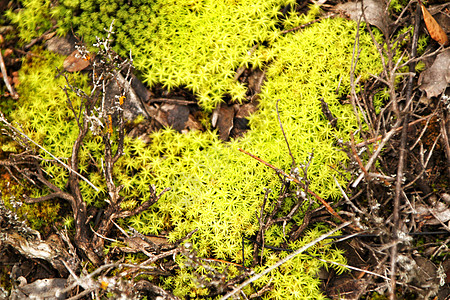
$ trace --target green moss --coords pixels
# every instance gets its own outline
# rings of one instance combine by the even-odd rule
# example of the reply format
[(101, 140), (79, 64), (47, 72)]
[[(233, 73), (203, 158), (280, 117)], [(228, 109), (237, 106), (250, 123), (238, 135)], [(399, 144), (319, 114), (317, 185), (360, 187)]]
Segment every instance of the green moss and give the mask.
[[(425, 51), (430, 39), (428, 35), (426, 34), (424, 34), (420, 36), (419, 37), (417, 48), (417, 52), (418, 56), (422, 55)], [(421, 60), (418, 64), (419, 66), (419, 63), (423, 63)]]
[[(229, 1), (225, 4), (204, 1), (137, 3), (135, 8), (117, 0), (117, 11), (90, 1), (80, 3), (67, 1), (61, 3), (83, 11), (74, 22), (87, 41), (109, 25), (113, 12), (117, 18), (118, 51), (131, 48), (136, 66), (148, 84), (161, 83), (168, 88), (184, 85), (195, 92), (204, 110), (210, 110), (228, 94), (236, 100), (241, 100), (246, 89), (233, 81), (234, 70), (241, 65), (265, 67), (267, 78), (260, 95), (259, 111), (250, 117), (251, 130), (241, 139), (223, 144), (212, 131), (181, 134), (169, 129), (153, 133), (149, 145), (126, 137), (124, 155), (119, 161), (115, 173), (117, 183), (124, 186), (121, 195), (126, 201), (122, 206), (130, 209), (151, 198), (147, 187), (152, 184), (158, 188), (172, 187), (159, 201), (148, 210), (128, 220), (129, 224), (144, 234), (159, 234), (164, 230), (169, 232), (169, 240), (174, 241), (197, 229), (191, 240), (199, 257), (212, 257), (242, 264), (241, 237), (254, 235), (259, 227), (256, 217), (262, 202), (265, 187), (278, 191), (280, 183), (274, 172), (236, 149), (242, 148), (285, 170), (289, 170), (292, 163), (277, 120), (275, 105), (279, 98), (280, 116), (296, 162), (305, 162), (313, 151), (314, 155), (308, 173), (311, 190), (328, 199), (339, 197), (340, 193), (334, 182), (333, 175), (344, 181), (334, 169), (343, 171), (340, 166), (348, 161), (346, 155), (336, 147), (337, 139), (348, 140), (349, 134), (358, 128), (351, 106), (339, 104), (339, 99), (349, 93), (349, 75), (356, 24), (342, 19), (327, 19), (297, 32), (281, 35), (276, 25), (294, 27), (317, 14), (317, 7), (303, 19), (292, 14), (282, 24), (277, 20), (280, 6), (276, 1), (253, 2)], [(23, 125), (26, 132), (58, 157), (69, 157), (72, 144), (77, 134), (77, 128), (66, 105), (66, 97), (59, 87), (65, 84), (61, 78), (54, 79), (54, 67), (62, 64), (62, 57), (42, 51), (43, 59), (35, 58), (21, 70), (21, 105), (12, 117)], [(262, 287), (271, 277), (274, 288), (264, 296), (268, 299), (283, 299), (294, 298), (321, 299), (318, 280), (315, 276), (323, 264), (303, 254), (259, 282)], [(91, 205), (102, 205), (107, 197), (101, 171), (102, 143), (89, 135), (81, 153), (80, 171), (101, 189), (99, 193), (83, 182), (82, 191), (85, 201)], [(360, 60), (356, 72), (364, 80), (381, 71), (378, 56), (369, 36), (363, 30), (360, 37)], [(193, 269), (181, 268), (174, 278), (162, 279), (180, 297), (199, 297), (206, 291), (195, 286)], [(325, 245), (316, 245), (310, 252), (327, 259), (343, 263), (344, 259), (339, 251)], [(44, 166), (55, 184), (63, 188), (67, 178), (66, 171), (48, 162)], [(285, 242), (282, 227), (273, 226), (266, 232), (266, 242), (276, 246)], [(320, 97), (328, 103), (331, 111), (338, 119), (338, 130), (332, 129), (321, 110)], [(317, 227), (290, 245), (295, 250), (325, 231), (326, 227)], [(266, 250), (262, 270), (285, 255)], [(245, 246), (245, 264), (250, 265), (254, 247), (248, 242)], [(287, 226), (286, 230), (303, 223), (303, 215), (300, 211)], [(85, 88), (87, 78), (76, 73), (72, 79)], [(251, 56), (246, 53), (254, 44), (265, 41)], [(284, 210), (288, 211), (295, 199), (287, 199)], [(279, 196), (273, 191), (269, 198), (269, 206)], [(334, 94), (340, 81), (339, 95)]]
[[(15, 100), (10, 97), (3, 97), (3, 96), (6, 91), (6, 87), (1, 86), (3, 87), (0, 88), (0, 109), (4, 114), (5, 116), (9, 116), (10, 113), (14, 110), (15, 106)], [(1, 141), (1, 137), (0, 139)]]
[(59, 203), (48, 202), (32, 204), (24, 204), (22, 201), (24, 193), (29, 195), (31, 188), (24, 188), (27, 186), (27, 182), (18, 183), (7, 174), (2, 174), (0, 177), (0, 192), (2, 195), (1, 199), (6, 208), (14, 212), (21, 218), (28, 221), (28, 225), (35, 230), (40, 230), (44, 232), (48, 232), (50, 228), (58, 218), (58, 214), (60, 213), (60, 207)]
[(26, 1), (21, 1), (24, 7), (14, 12), (8, 9), (5, 13), (6, 17), (10, 19), (19, 29), (19, 36), (24, 42), (28, 42), (32, 39), (37, 37), (41, 35), (52, 26), (50, 18), (50, 0), (30, 0)]
[(399, 13), (405, 8), (409, 1), (407, 0), (391, 0), (389, 4), (389, 9), (395, 11), (393, 12)]
[[(67, 105), (67, 98), (62, 88), (66, 83), (64, 77), (56, 77), (55, 67), (61, 68), (64, 57), (37, 49), (35, 49), (36, 56), (25, 62), (19, 73), (20, 84), (17, 88), (21, 96), (16, 104), (17, 108), (11, 112), (10, 116), (30, 138), (44, 147), (51, 153), (66, 163), (71, 154), (73, 144), (78, 134), (78, 128), (72, 113)], [(22, 210), (34, 228), (39, 228), (52, 223), (58, 218), (59, 206), (51, 201), (33, 205), (23, 205)], [(97, 183), (96, 178), (101, 177), (92, 167), (90, 173), (85, 172), (91, 164), (90, 155), (100, 156), (99, 141), (95, 142), (95, 138), (90, 136), (90, 141), (84, 145), (80, 158), (80, 171)], [(45, 158), (41, 163), (53, 183), (63, 189), (68, 179), (68, 173), (64, 168), (54, 163), (53, 158), (43, 151), (36, 149)], [(84, 194), (86, 202), (102, 205), (100, 194), (104, 197), (104, 186), (98, 184), (103, 188), (98, 193), (90, 190)], [(79, 86), (88, 89), (87, 82), (87, 77), (79, 74), (72, 74), (67, 77)], [(2, 145), (2, 151), (18, 151), (18, 147), (12, 143), (6, 143)], [(46, 195), (50, 191), (45, 190), (34, 190), (29, 196), (36, 197)], [(69, 92), (76, 110), (81, 101), (73, 93)]]
[(381, 108), (384, 103), (388, 103), (390, 98), (389, 90), (387, 88), (383, 88), (383, 89), (379, 91), (374, 95), (374, 99), (373, 101), (375, 109), (377, 114), (381, 111)]
[(250, 58), (256, 67), (262, 63), (259, 57), (251, 58), (248, 52), (255, 44), (273, 40), (278, 32), (276, 28), (281, 7), (296, 2), (292, 0), (240, 1), (189, 0), (185, 1), (125, 1), (121, 0), (61, 1), (59, 5), (50, 9), (48, 1), (38, 0), (24, 0), (20, 2), (27, 8), (16, 13), (8, 12), (8, 17), (20, 26), (21, 36), (27, 41), (41, 32), (34, 33), (36, 28), (48, 29), (50, 14), (57, 20), (59, 33), (64, 34), (73, 26), (88, 44), (96, 43), (95, 36), (101, 36), (114, 19), (117, 36), (115, 49), (124, 56), (128, 56), (130, 49), (134, 57), (136, 69), (141, 72), (142, 78), (150, 87), (159, 82), (169, 89), (183, 85), (194, 92), (205, 110), (210, 111), (226, 96), (238, 102), (245, 99), (245, 87), (234, 81), (234, 70), (241, 65), (248, 65)]
[[(240, 234), (253, 235), (257, 229), (256, 214), (263, 198), (263, 186), (277, 191), (278, 180), (272, 171), (237, 151), (238, 147), (245, 149), (284, 169), (289, 169), (291, 162), (277, 120), (275, 109), (276, 99), (280, 99), (280, 116), (293, 152), (298, 161), (305, 161), (314, 149), (314, 158), (309, 169), (310, 188), (326, 198), (341, 196), (332, 179), (334, 172), (330, 166), (338, 168), (338, 164), (347, 161), (346, 156), (333, 145), (337, 137), (347, 141), (350, 132), (358, 128), (350, 106), (341, 106), (334, 92), (341, 76), (341, 93), (347, 93), (349, 86), (349, 74), (355, 24), (336, 18), (322, 22), (298, 33), (281, 37), (273, 44), (275, 61), (267, 69), (267, 79), (260, 98), (260, 110), (249, 119), (252, 129), (243, 139), (226, 144), (221, 143), (214, 134), (192, 132), (184, 136), (171, 130), (154, 133), (148, 152), (150, 156), (149, 168), (153, 171), (149, 178), (158, 186), (172, 186), (172, 191), (168, 193), (155, 205), (155, 209), (133, 218), (129, 221), (141, 231), (147, 233), (156, 233), (165, 228), (172, 230), (168, 238), (175, 241), (194, 229), (198, 229), (192, 240), (200, 256), (221, 258), (241, 263), (240, 248)], [(378, 73), (380, 67), (376, 63), (376, 52), (367, 35), (361, 35), (361, 60), (370, 64), (362, 64), (356, 71), (366, 79), (369, 73)], [(340, 131), (334, 131), (323, 116), (320, 107), (319, 97), (324, 97), (329, 104), (333, 114), (339, 118)], [(283, 290), (277, 289), (267, 297), (285, 297), (295, 290), (285, 285)], [(282, 230), (278, 227), (278, 232), (266, 237), (271, 244), (276, 245), (282, 242)], [(318, 288), (317, 281), (303, 279), (298, 282), (307, 282), (317, 297)], [(301, 259), (312, 270), (317, 270), (316, 262)], [(251, 246), (247, 244), (246, 259), (251, 260)], [(298, 214), (294, 218), (299, 226), (302, 222), (302, 215)], [(322, 250), (321, 255), (331, 255), (335, 250)], [(293, 277), (304, 273), (299, 270), (292, 270)], [(327, 39), (316, 38), (325, 35)]]

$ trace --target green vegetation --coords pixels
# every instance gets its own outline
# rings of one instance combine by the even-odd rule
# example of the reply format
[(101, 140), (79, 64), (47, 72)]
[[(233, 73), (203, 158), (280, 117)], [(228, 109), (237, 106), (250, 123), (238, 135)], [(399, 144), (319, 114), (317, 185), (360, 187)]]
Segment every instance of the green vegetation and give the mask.
[(39, 36), (52, 27), (52, 23), (50, 17), (50, 5), (51, 1), (47, 0), (34, 0), (30, 1), (21, 1), (25, 8), (13, 13), (11, 10), (6, 11), (5, 15), (18, 27), (20, 39), (24, 42), (29, 42), (35, 37)]
[[(315, 7), (308, 16), (299, 17), (291, 13), (283, 22), (278, 20), (281, 5), (294, 1), (226, 1), (222, 4), (206, 1), (155, 1), (149, 4), (134, 1), (132, 8), (123, 2), (65, 1), (51, 11), (65, 26), (70, 20), (85, 40), (91, 42), (116, 18), (116, 49), (124, 55), (131, 49), (136, 67), (144, 81), (151, 86), (159, 82), (169, 89), (178, 86), (185, 86), (196, 94), (203, 109), (210, 111), (225, 97), (243, 102), (246, 88), (233, 80), (236, 68), (242, 65), (265, 68), (267, 77), (260, 96), (259, 112), (250, 117), (251, 130), (241, 139), (225, 143), (219, 140), (213, 131), (180, 134), (169, 128), (153, 133), (149, 145), (138, 139), (126, 138), (124, 155), (119, 161), (115, 170), (117, 184), (125, 186), (120, 195), (127, 200), (123, 207), (130, 209), (150, 198), (148, 186), (154, 184), (158, 190), (172, 187), (160, 200), (147, 211), (126, 221), (143, 234), (159, 234), (164, 230), (169, 232), (169, 240), (174, 241), (197, 229), (191, 240), (199, 257), (213, 257), (249, 266), (253, 256), (251, 242), (245, 244), (245, 262), (242, 262), (241, 236), (256, 234), (259, 225), (256, 217), (262, 202), (265, 188), (271, 188), (270, 204), (277, 200), (280, 181), (273, 172), (236, 149), (242, 148), (285, 170), (289, 170), (292, 162), (277, 120), (275, 105), (279, 98), (280, 117), (294, 156), (298, 163), (306, 162), (310, 154), (314, 154), (308, 173), (309, 188), (324, 198), (334, 199), (340, 195), (332, 177), (345, 181), (335, 170), (341, 171), (348, 158), (336, 145), (338, 140), (346, 141), (357, 128), (357, 121), (349, 105), (341, 105), (338, 100), (348, 94), (350, 83), (349, 75), (356, 29), (355, 23), (341, 19), (327, 19), (296, 32), (282, 34), (278, 27), (291, 28), (313, 18), (319, 10)], [(55, 78), (55, 67), (61, 67), (63, 57), (37, 49), (39, 56), (25, 63), (20, 73), (20, 102), (10, 118), (22, 125), (26, 133), (56, 156), (62, 158), (70, 157), (71, 147), (78, 133), (76, 124), (61, 87), (65, 85), (64, 78)], [(322, 299), (316, 274), (324, 264), (306, 255), (300, 255), (256, 283), (261, 287), (271, 279), (274, 288), (263, 297), (269, 299), (286, 299), (291, 298)], [(85, 140), (80, 159), (80, 172), (101, 189), (98, 193), (82, 181), (83, 198), (90, 205), (103, 206), (107, 197), (102, 171), (102, 142), (92, 135)], [(187, 267), (179, 269), (176, 277), (163, 279), (166, 288), (172, 289), (177, 296), (199, 297), (207, 291), (196, 286), (194, 269)], [(361, 32), (359, 64), (355, 72), (364, 80), (381, 70), (377, 53), (368, 34)], [(286, 241), (284, 234), (304, 221), (301, 209), (286, 226), (272, 226), (265, 234), (266, 243), (276, 247)], [(54, 185), (64, 188), (68, 175), (66, 170), (50, 162), (42, 162)], [(309, 250), (310, 254), (341, 263), (345, 261), (339, 250), (323, 244)], [(301, 240), (289, 244), (293, 250), (321, 235), (326, 228), (320, 225), (310, 230)], [(333, 129), (321, 111), (321, 96), (329, 104), (331, 112), (338, 118), (338, 130)], [(264, 255), (265, 265), (255, 269), (259, 271), (286, 255), (266, 250)], [(74, 73), (71, 79), (84, 89), (88, 89), (88, 77)], [(21, 15), (9, 14), (17, 23), (38, 6), (28, 5)], [(21, 31), (45, 22), (43, 11), (38, 20), (34, 20), (21, 27)], [(289, 212), (297, 198), (286, 198), (283, 210)], [(259, 46), (251, 55), (247, 52), (258, 42)], [(11, 144), (3, 150), (14, 150)], [(47, 191), (37, 191), (35, 196), (43, 194)], [(40, 2), (40, 10), (48, 5)], [(230, 275), (237, 271), (229, 268)], [(340, 82), (339, 94), (335, 93)]]
[(404, 0), (394, 0), (390, 2), (389, 7), (392, 10), (398, 13), (400, 13), (404, 8), (407, 5), (408, 1)]

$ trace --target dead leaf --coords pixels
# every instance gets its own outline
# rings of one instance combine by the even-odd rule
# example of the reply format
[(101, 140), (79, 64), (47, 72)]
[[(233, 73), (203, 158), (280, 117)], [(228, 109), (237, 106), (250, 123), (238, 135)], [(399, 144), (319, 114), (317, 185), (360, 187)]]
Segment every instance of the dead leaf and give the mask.
[(143, 102), (147, 102), (153, 95), (153, 93), (149, 90), (147, 88), (138, 77), (137, 77), (133, 74), (131, 74), (132, 77), (131, 86), (137, 95)]
[(419, 297), (422, 299), (430, 299), (425, 295), (435, 295), (439, 291), (440, 287), (440, 278), (438, 275), (438, 267), (430, 260), (424, 257), (420, 256), (416, 256), (413, 258), (415, 263), (410, 264), (413, 267), (410, 273), (411, 279), (411, 284), (417, 287), (427, 287), (418, 293), (423, 297)]
[(427, 6), (429, 7), (427, 9), (434, 18), (442, 28), (447, 34), (447, 37), (450, 30), (450, 13), (449, 15), (450, 9), (450, 2), (447, 3), (438, 5)]
[(449, 284), (450, 282), (450, 259), (448, 258), (447, 258), (442, 262), (442, 266), (446, 274), (446, 279), (445, 279), (447, 284)]
[(108, 109), (115, 105), (117, 101), (116, 95), (122, 95), (124, 89), (125, 91), (125, 102), (123, 108), (124, 118), (129, 121), (134, 120), (137, 116), (141, 115), (146, 116), (146, 112), (142, 102), (136, 93), (134, 89), (120, 72), (115, 75), (115, 80), (111, 80), (109, 84), (106, 86), (105, 93), (105, 104)]
[(3, 54), (4, 59), (5, 58), (9, 56), (15, 52), (11, 49), (9, 47), (7, 50), (6, 48)]
[(432, 39), (433, 39), (443, 46), (449, 46), (450, 42), (444, 30), (428, 11), (423, 4), (419, 1), (424, 19), (425, 24), (430, 35)]
[(167, 104), (163, 104), (161, 107), (162, 110), (167, 112), (167, 121), (169, 125), (170, 126), (174, 129), (180, 132), (186, 127), (186, 122), (188, 121), (190, 112), (188, 107), (183, 105)]
[(228, 141), (229, 137), (231, 131), (234, 126), (234, 122), (235, 108), (234, 106), (229, 106), (225, 104), (222, 103), (219, 112), (217, 125), (219, 132), (219, 138), (224, 141)]
[(450, 49), (446, 49), (446, 50), (438, 55), (435, 60), (433, 64), (428, 69), (421, 73), (418, 82), (420, 90), (426, 92), (429, 98), (437, 96), (443, 93), (447, 87), (450, 82)]
[(19, 86), (20, 82), (19, 75), (17, 71), (13, 72), (12, 73), (12, 81), (13, 85), (17, 88)]
[(46, 41), (52, 38), (56, 35), (56, 31), (51, 32), (46, 34), (44, 34), (43, 39), (45, 41)]
[(355, 21), (366, 21), (371, 25), (375, 26), (381, 30), (385, 36), (389, 36), (389, 25), (390, 21), (387, 15), (386, 10), (386, 5), (385, 1), (379, 0), (364, 0), (364, 13), (366, 20), (362, 17), (362, 8), (361, 1), (355, 2), (349, 2), (341, 4), (336, 5), (333, 10), (344, 13), (349, 16), (349, 18)]
[[(202, 131), (204, 130), (203, 126), (199, 120), (192, 115), (190, 113), (188, 120), (185, 124), (187, 129), (193, 131)], [(182, 131), (183, 133), (185, 132), (183, 131)]]
[(261, 86), (263, 85), (265, 78), (265, 71), (257, 69), (253, 71), (252, 71), (251, 75), (248, 78), (248, 88), (251, 92), (252, 90), (253, 95), (257, 95), (259, 94), (261, 90)]
[(75, 72), (80, 71), (86, 68), (90, 65), (90, 60), (85, 58), (81, 57), (78, 51), (79, 50), (75, 50), (65, 59), (63, 63), (63, 67), (66, 71), (71, 72)]
[(234, 125), (230, 134), (230, 136), (234, 138), (241, 137), (250, 129), (248, 117), (253, 114), (257, 111), (257, 106), (256, 102), (252, 102), (242, 105), (238, 105), (236, 108), (237, 112), (234, 118)]
[(422, 205), (422, 204), (417, 205), (416, 210), (419, 216), (424, 220), (427, 225), (438, 225), (450, 221), (450, 208), (445, 204), (441, 202), (437, 202), (434, 207), (430, 207), (426, 205)]
[(365, 279), (354, 279), (349, 276), (340, 276), (334, 280), (332, 286), (327, 286), (327, 296), (333, 299), (354, 300), (361, 299), (361, 295), (367, 283)]
[(447, 204), (450, 205), (450, 194), (446, 193), (443, 193), (441, 196), (443, 201)]

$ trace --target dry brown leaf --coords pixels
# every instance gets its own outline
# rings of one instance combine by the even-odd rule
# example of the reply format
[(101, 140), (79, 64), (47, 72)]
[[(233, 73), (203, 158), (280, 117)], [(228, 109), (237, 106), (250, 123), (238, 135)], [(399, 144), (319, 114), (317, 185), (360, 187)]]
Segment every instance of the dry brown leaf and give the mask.
[(19, 86), (20, 82), (19, 75), (17, 71), (13, 72), (12, 73), (12, 81), (13, 85), (17, 88)]
[(446, 49), (446, 50), (438, 55), (432, 65), (426, 70), (420, 74), (419, 81), (419, 89), (426, 92), (428, 98), (438, 96), (445, 91), (450, 82), (450, 49)]
[(229, 139), (230, 133), (234, 126), (234, 118), (236, 110), (234, 106), (232, 104), (231, 106), (224, 104), (222, 104), (219, 111), (217, 126), (219, 130), (219, 138), (224, 141), (226, 141)]
[(79, 54), (78, 50), (75, 50), (64, 60), (63, 65), (64, 69), (69, 72), (75, 72), (80, 71), (86, 68), (90, 65), (90, 61), (88, 59), (82, 58)]
[(432, 261), (425, 257), (419, 255), (414, 255), (412, 262), (410, 260), (410, 266), (406, 266), (405, 272), (407, 272), (405, 279), (410, 280), (410, 284), (417, 287), (427, 287), (418, 292), (418, 299), (429, 299), (432, 297), (425, 297), (428, 295), (435, 295), (441, 288), (440, 284), (440, 280), (441, 276), (438, 275), (438, 268)]
[[(362, 21), (366, 21), (370, 24), (377, 27), (382, 31), (385, 36), (389, 36), (389, 25), (390, 21), (387, 15), (386, 10), (386, 5), (385, 1), (381, 0), (364, 0), (364, 14), (366, 19), (361, 19)], [(341, 4), (336, 5), (333, 10), (343, 13), (349, 16), (353, 21), (359, 21), (362, 15), (362, 4), (361, 0), (356, 2), (349, 2)]]
[(422, 3), (420, 3), (421, 8), (424, 19), (425, 24), (430, 35), (432, 39), (433, 39), (443, 46), (449, 46), (450, 42), (444, 30), (434, 18), (428, 11)]
[(15, 52), (11, 49), (9, 48), (7, 49), (5, 49), (3, 55), (4, 59), (5, 58), (9, 56)]
[(418, 214), (418, 216), (424, 220), (425, 224), (430, 225), (438, 225), (450, 221), (450, 208), (445, 204), (441, 202), (437, 202), (434, 207), (430, 207), (427, 205), (420, 204), (416, 206), (416, 210)]
[(184, 105), (182, 105), (168, 104), (166, 103), (161, 106), (161, 110), (165, 111), (167, 114), (167, 122), (169, 126), (176, 130), (180, 132), (184, 129), (186, 128), (186, 123), (189, 119), (190, 112), (188, 107)]

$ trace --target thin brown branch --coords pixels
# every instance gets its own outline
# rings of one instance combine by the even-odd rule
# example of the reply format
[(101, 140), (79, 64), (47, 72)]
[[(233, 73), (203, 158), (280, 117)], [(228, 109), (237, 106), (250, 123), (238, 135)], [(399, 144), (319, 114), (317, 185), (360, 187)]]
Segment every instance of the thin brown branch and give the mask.
[(265, 223), (264, 222), (264, 210), (268, 197), (268, 196), (271, 191), (270, 189), (265, 189), (265, 193), (263, 202), (261, 206), (260, 213), (261, 214), (257, 217), (259, 224), (259, 228), (256, 239), (256, 243), (254, 245), (254, 259), (253, 263), (256, 264), (257, 262), (258, 245), (260, 244), (262, 245), (261, 250), (259, 263), (262, 264), (264, 249), (264, 245), (265, 241), (264, 237), (265, 231), (267, 227)]
[(7, 75), (7, 71), (6, 67), (4, 63), (3, 57), (0, 50), (0, 68), (4, 82), (10, 94), (13, 99), (18, 99), (19, 97), (18, 93), (16, 92), (14, 88), (10, 83)]
[(38, 37), (31, 40), (28, 44), (24, 46), (24, 49), (28, 50), (29, 49), (36, 44), (44, 40), (49, 38), (49, 36), (52, 36), (57, 33), (55, 32), (51, 33), (58, 27), (55, 25), (53, 25), (53, 26)]
[[(393, 223), (392, 232), (394, 240), (398, 239), (397, 229), (400, 228), (400, 220), (399, 215), (400, 203), (400, 199), (403, 194), (402, 184), (404, 176), (403, 176), (407, 155), (406, 149), (407, 145), (407, 140), (408, 120), (409, 116), (407, 113), (404, 118), (404, 124), (402, 132), (401, 139), (400, 152), (398, 165), (397, 170), (397, 175), (395, 189), (395, 194), (393, 206)], [(395, 299), (396, 275), (397, 254), (398, 248), (398, 243), (395, 243), (391, 249), (391, 272), (390, 276), (391, 280), (391, 292), (390, 290), (391, 299)]]
[[(278, 174), (280, 174), (286, 178), (298, 184), (303, 187), (305, 187), (304, 183), (303, 183), (296, 178), (286, 173), (282, 170), (265, 161), (258, 157), (240, 148), (237, 149), (245, 154), (246, 154), (264, 164), (272, 169)], [(319, 201), (322, 205), (324, 205), (328, 212), (338, 219), (342, 222), (345, 223), (346, 221), (323, 199), (315, 193), (309, 189), (307, 187), (306, 191)], [(360, 231), (361, 229), (355, 226), (351, 226), (351, 228), (355, 230)]]
[(367, 180), (371, 179), (367, 170), (364, 166), (356, 150), (354, 138), (353, 132), (351, 132), (350, 135), (350, 144), (352, 152), (354, 158), (358, 164), (360, 168), (363, 172), (364, 175), (366, 179)]
[(440, 128), (442, 139), (443, 144), (447, 159), (447, 170), (449, 178), (450, 178), (450, 147), (448, 134), (449, 130), (449, 125), (448, 118), (447, 120), (448, 114), (444, 112), (443, 112), (441, 117)]
[[(407, 163), (407, 149), (408, 127), (411, 105), (407, 105), (402, 112), (403, 117), (403, 126), (401, 134), (400, 150), (397, 171), (397, 175), (395, 187), (395, 191), (392, 220), (393, 224), (392, 232), (394, 241), (398, 240), (398, 230), (400, 227), (400, 218), (399, 214), (400, 206), (400, 201), (404, 193), (402, 186), (403, 184), (405, 164)], [(390, 299), (393, 300), (396, 298), (395, 292), (396, 284), (396, 272), (398, 248), (398, 243), (395, 243), (391, 249), (391, 262), (390, 266), (391, 272), (390, 276), (391, 280), (390, 285)], [(420, 18), (419, 7), (417, 7), (415, 18), (415, 28), (413, 38), (411, 53), (411, 57), (415, 57), (417, 52), (418, 34), (418, 27), (420, 24)], [(406, 98), (408, 103), (412, 103), (413, 76), (408, 77), (407, 85)], [(415, 70), (415, 63), (412, 61), (409, 65), (409, 71), (413, 73)], [(397, 68), (402, 58), (399, 58), (395, 67)], [(395, 79), (394, 78), (392, 82), (393, 84)]]
[[(356, 144), (355, 146), (359, 148), (376, 142), (382, 139), (383, 137), (384, 136), (380, 135), (376, 137), (363, 142)], [(433, 113), (426, 116), (413, 121), (408, 124), (410, 127), (423, 121), (426, 120), (428, 121), (431, 118), (436, 115), (436, 112), (433, 112)], [(403, 126), (400, 126), (396, 128), (395, 129), (396, 132), (400, 132), (403, 128)]]
[(273, 289), (273, 287), (272, 282), (273, 278), (270, 278), (269, 282), (257, 292), (254, 292), (256, 293), (250, 295), (248, 298), (251, 299), (257, 298), (260, 299), (264, 293)]
[(312, 211), (309, 209), (311, 205), (311, 203), (303, 218), (303, 221), (301, 225), (293, 232), (290, 235), (291, 240), (297, 240), (300, 236), (301, 234), (306, 228), (310, 223), (311, 220), (314, 212), (314, 210)]
[[(366, 164), (365, 167), (366, 170), (369, 170), (375, 162), (382, 150), (386, 143), (391, 139), (393, 135), (397, 133), (398, 129), (402, 123), (401, 120), (397, 120), (393, 127), (384, 137), (381, 141), (376, 150), (372, 155)], [(352, 187), (356, 188), (355, 187), (357, 186), (364, 176), (364, 174), (362, 174), (353, 182)]]
[(61, 191), (62, 192), (55, 192), (45, 196), (35, 198), (31, 198), (26, 195), (24, 195), (25, 203), (29, 204), (38, 203), (42, 202), (59, 198), (65, 199), (70, 201), (74, 199), (71, 199), (71, 197), (68, 197), (68, 194)]
[(276, 103), (276, 110), (277, 116), (279, 123), (280, 128), (282, 132), (284, 139), (288, 149), (289, 154), (292, 160), (291, 168), (292, 168), (296, 165), (294, 156), (293, 155), (291, 151), (289, 143), (283, 127), (282, 124), (279, 112), (279, 106), (278, 106), (280, 99), (278, 99)]

